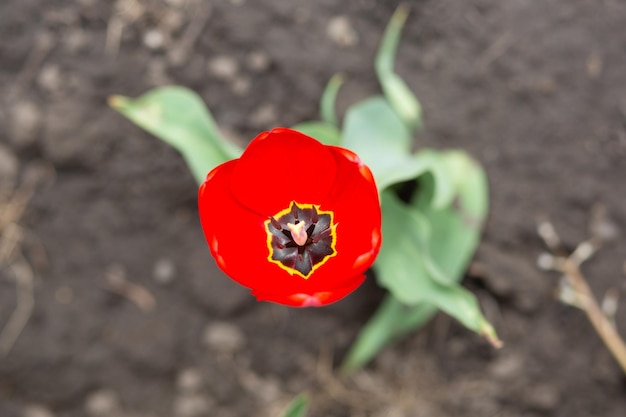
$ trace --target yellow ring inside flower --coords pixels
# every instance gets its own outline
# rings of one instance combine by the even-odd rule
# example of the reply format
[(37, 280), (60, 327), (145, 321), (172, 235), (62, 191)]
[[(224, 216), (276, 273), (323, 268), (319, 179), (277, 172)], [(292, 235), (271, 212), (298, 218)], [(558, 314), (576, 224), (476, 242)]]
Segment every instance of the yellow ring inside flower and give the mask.
[[(268, 261), (277, 265), (291, 275), (296, 275), (307, 279), (329, 259), (337, 254), (336, 247), (336, 225), (334, 221), (334, 213), (330, 211), (323, 211), (319, 209), (319, 205), (297, 203), (292, 201), (289, 207), (282, 210), (264, 222), (267, 235)], [(302, 230), (307, 230), (304, 236)], [(299, 223), (305, 222), (304, 227)]]

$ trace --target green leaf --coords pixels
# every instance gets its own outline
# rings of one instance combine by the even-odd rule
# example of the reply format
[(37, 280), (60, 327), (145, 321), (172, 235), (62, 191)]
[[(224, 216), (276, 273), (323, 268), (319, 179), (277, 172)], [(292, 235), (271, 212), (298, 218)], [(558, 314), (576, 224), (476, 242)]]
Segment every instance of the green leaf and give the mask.
[(208, 172), (218, 165), (231, 159), (237, 158), (243, 151), (222, 137), (212, 117), (200, 97), (189, 89), (178, 87), (162, 87), (154, 89), (135, 99), (122, 96), (112, 96), (109, 101), (110, 106), (144, 129), (153, 134), (178, 150), (184, 157), (197, 182), (202, 184)]
[(441, 165), (445, 171), (452, 186), (455, 199), (446, 208), (439, 208), (432, 202), (427, 201), (429, 190), (435, 187), (431, 184), (437, 180), (433, 177), (424, 177), (420, 179), (420, 188), (424, 192), (419, 194), (413, 203), (428, 221), (432, 238), (429, 239), (428, 252), (433, 265), (440, 271), (440, 276), (445, 278), (447, 282), (458, 282), (462, 277), (479, 243), (480, 235), (488, 210), (488, 186), (485, 174), (479, 165), (464, 153), (459, 151), (441, 153)]
[(375, 357), (378, 352), (388, 344), (428, 322), (438, 310), (433, 305), (424, 303), (408, 306), (403, 304), (391, 294), (388, 294), (376, 312), (360, 332), (342, 365), (342, 371), (347, 374), (354, 372), (362, 367)]
[(300, 123), (293, 127), (293, 129), (312, 137), (327, 145), (339, 146), (341, 135), (336, 126), (324, 122), (314, 121)]
[(339, 90), (344, 81), (342, 74), (335, 74), (329, 81), (321, 97), (320, 108), (321, 119), (328, 124), (337, 127), (338, 123), (335, 107), (336, 98)]
[(285, 411), (280, 417), (304, 417), (307, 413), (309, 401), (307, 394), (302, 393), (297, 396), (287, 407)]
[(420, 167), (419, 174), (426, 171), (431, 177), (424, 177), (420, 179), (420, 192), (417, 194), (422, 200), (427, 199), (427, 204), (432, 205), (435, 209), (440, 209), (451, 204), (455, 196), (455, 185), (454, 180), (448, 171), (442, 153), (437, 151), (424, 149), (414, 155), (415, 164)]
[[(443, 238), (449, 243), (448, 237), (436, 234), (432, 228), (429, 216), (421, 213), (415, 206), (404, 205), (392, 192), (388, 191), (382, 194), (383, 226), (383, 243), (377, 260), (374, 266), (379, 283), (390, 291), (400, 302), (410, 305), (417, 305), (422, 303), (431, 304), (457, 319), (468, 328), (486, 337), (495, 345), (499, 344), (495, 331), (482, 314), (474, 296), (457, 283), (464, 271), (465, 264), (454, 259), (459, 256), (465, 261), (468, 254), (453, 252), (454, 248), (442, 247), (445, 253), (431, 254), (435, 242)], [(435, 259), (455, 261), (456, 270), (442, 266)], [(452, 236), (458, 237), (465, 232), (455, 230)], [(446, 275), (447, 271), (455, 275)], [(473, 246), (469, 254), (473, 254)]]
[(369, 166), (375, 177), (379, 190), (383, 190), (390, 185), (399, 182), (415, 177), (417, 171), (415, 163), (410, 153), (411, 143), (411, 137), (408, 129), (386, 100), (379, 95), (365, 100), (349, 108), (345, 117), (341, 145), (357, 153), (363, 162)]
[(394, 72), (394, 65), (395, 57), (403, 26), (408, 15), (408, 6), (405, 4), (401, 4), (392, 17), (386, 29), (377, 54), (375, 62), (376, 72), (383, 91), (392, 106), (411, 130), (421, 128), (422, 124), (422, 110), (418, 100), (406, 84), (403, 79)]

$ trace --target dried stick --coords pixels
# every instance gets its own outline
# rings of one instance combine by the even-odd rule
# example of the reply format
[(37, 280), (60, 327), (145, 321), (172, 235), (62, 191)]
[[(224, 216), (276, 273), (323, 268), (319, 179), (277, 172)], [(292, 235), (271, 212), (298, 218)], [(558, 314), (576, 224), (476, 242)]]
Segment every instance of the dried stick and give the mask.
[(34, 274), (29, 264), (22, 257), (12, 265), (11, 269), (15, 277), (17, 293), (17, 305), (5, 326), (0, 334), (0, 356), (6, 356), (11, 350), (14, 344), (25, 327), (32, 314), (34, 307), (34, 297), (33, 292)]
[(155, 310), (156, 306), (156, 300), (149, 290), (142, 286), (133, 283), (127, 280), (125, 271), (120, 265), (113, 265), (107, 270), (105, 278), (106, 279), (105, 288), (106, 289), (130, 300), (145, 312), (151, 312)]
[[(539, 259), (539, 265), (544, 269), (551, 269), (563, 273), (565, 278), (574, 291), (576, 306), (583, 310), (594, 328), (622, 369), (626, 374), (626, 345), (609, 318), (603, 312), (596, 300), (580, 268), (581, 263), (590, 258), (600, 246), (600, 239), (593, 238), (588, 241), (581, 243), (570, 256), (553, 256), (545, 254)], [(563, 253), (561, 241), (551, 223), (544, 221), (538, 225), (538, 233), (554, 254)]]

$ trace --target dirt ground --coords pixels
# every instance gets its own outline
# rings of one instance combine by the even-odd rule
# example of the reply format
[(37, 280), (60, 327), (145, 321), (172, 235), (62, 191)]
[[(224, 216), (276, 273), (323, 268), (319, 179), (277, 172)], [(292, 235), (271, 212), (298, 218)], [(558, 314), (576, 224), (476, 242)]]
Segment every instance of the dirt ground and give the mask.
[[(466, 280), (506, 345), (496, 352), (482, 340), (442, 314), (421, 332), (384, 351), (370, 366), (349, 380), (336, 380), (331, 372), (383, 295), (372, 279), (348, 298), (328, 308), (295, 310), (258, 302), (216, 270), (197, 220), (196, 187), (180, 156), (106, 107), (108, 94), (137, 95), (157, 85), (182, 84), (201, 93), (224, 131), (242, 145), (261, 130), (317, 117), (318, 98), (330, 75), (342, 71), (349, 80), (339, 97), (340, 108), (378, 91), (371, 64), (377, 43), (398, 1), (199, 0), (5, 0), (0, 3), (0, 190), (19, 183), (24, 193), (36, 181), (34, 196), (12, 227), (19, 268), (0, 269), (0, 329), (4, 328), (19, 303), (22, 316), (28, 317), (29, 281), (34, 297), (32, 314), (6, 356), (0, 353), (0, 417), (274, 417), (294, 394), (306, 389), (313, 399), (310, 417), (623, 417), (626, 413), (626, 379), (580, 310), (558, 303), (554, 298), (559, 276), (537, 270), (536, 258), (545, 248), (535, 232), (537, 219), (548, 216), (571, 249), (588, 236), (588, 222), (594, 205), (605, 205), (614, 238), (583, 268), (597, 297), (624, 286), (626, 251), (626, 3), (621, 0), (414, 0), (399, 53), (398, 70), (418, 95), (425, 110), (426, 130), (416, 138), (416, 147), (464, 148), (484, 164), (491, 184), (491, 214), (472, 274)], [(615, 317), (619, 331), (626, 336), (626, 309), (620, 308)]]

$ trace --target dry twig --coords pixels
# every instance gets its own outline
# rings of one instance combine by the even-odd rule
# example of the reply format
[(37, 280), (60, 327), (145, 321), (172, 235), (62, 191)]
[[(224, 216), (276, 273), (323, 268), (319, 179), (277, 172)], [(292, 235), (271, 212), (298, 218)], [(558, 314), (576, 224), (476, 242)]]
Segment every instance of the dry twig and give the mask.
[(127, 280), (125, 271), (120, 265), (112, 265), (107, 271), (105, 277), (105, 288), (108, 290), (124, 297), (136, 304), (143, 312), (153, 312), (156, 306), (156, 299), (149, 290), (142, 286), (133, 283)]
[(34, 270), (22, 252), (22, 245), (28, 235), (24, 229), (19, 223), (35, 191), (36, 185), (45, 178), (54, 178), (54, 171), (41, 169), (36, 166), (31, 166), (20, 186), (6, 202), (0, 202), (0, 268), (6, 268), (11, 272), (16, 284), (17, 298), (16, 307), (9, 319), (0, 332), (0, 356), (6, 356), (11, 350), (30, 318), (34, 309), (35, 302), (34, 297)]
[[(563, 287), (561, 291), (561, 299), (565, 302), (572, 304), (584, 311), (592, 325), (622, 369), (626, 374), (626, 345), (614, 325), (611, 316), (607, 316), (596, 300), (585, 278), (580, 269), (580, 265), (587, 260), (600, 248), (602, 241), (601, 236), (594, 236), (590, 239), (578, 245), (574, 252), (568, 255), (564, 249), (553, 225), (547, 221), (542, 221), (538, 226), (538, 233), (553, 254), (542, 254), (537, 262), (542, 269), (560, 271), (564, 276)], [(611, 306), (611, 311), (615, 310), (616, 306)], [(612, 300), (616, 302), (616, 297)]]
[(10, 266), (16, 283), (17, 295), (17, 305), (5, 326), (0, 334), (0, 356), (6, 356), (11, 350), (31, 316), (34, 308), (34, 297), (33, 293), (34, 281), (34, 273), (28, 262), (20, 255), (19, 259)]

